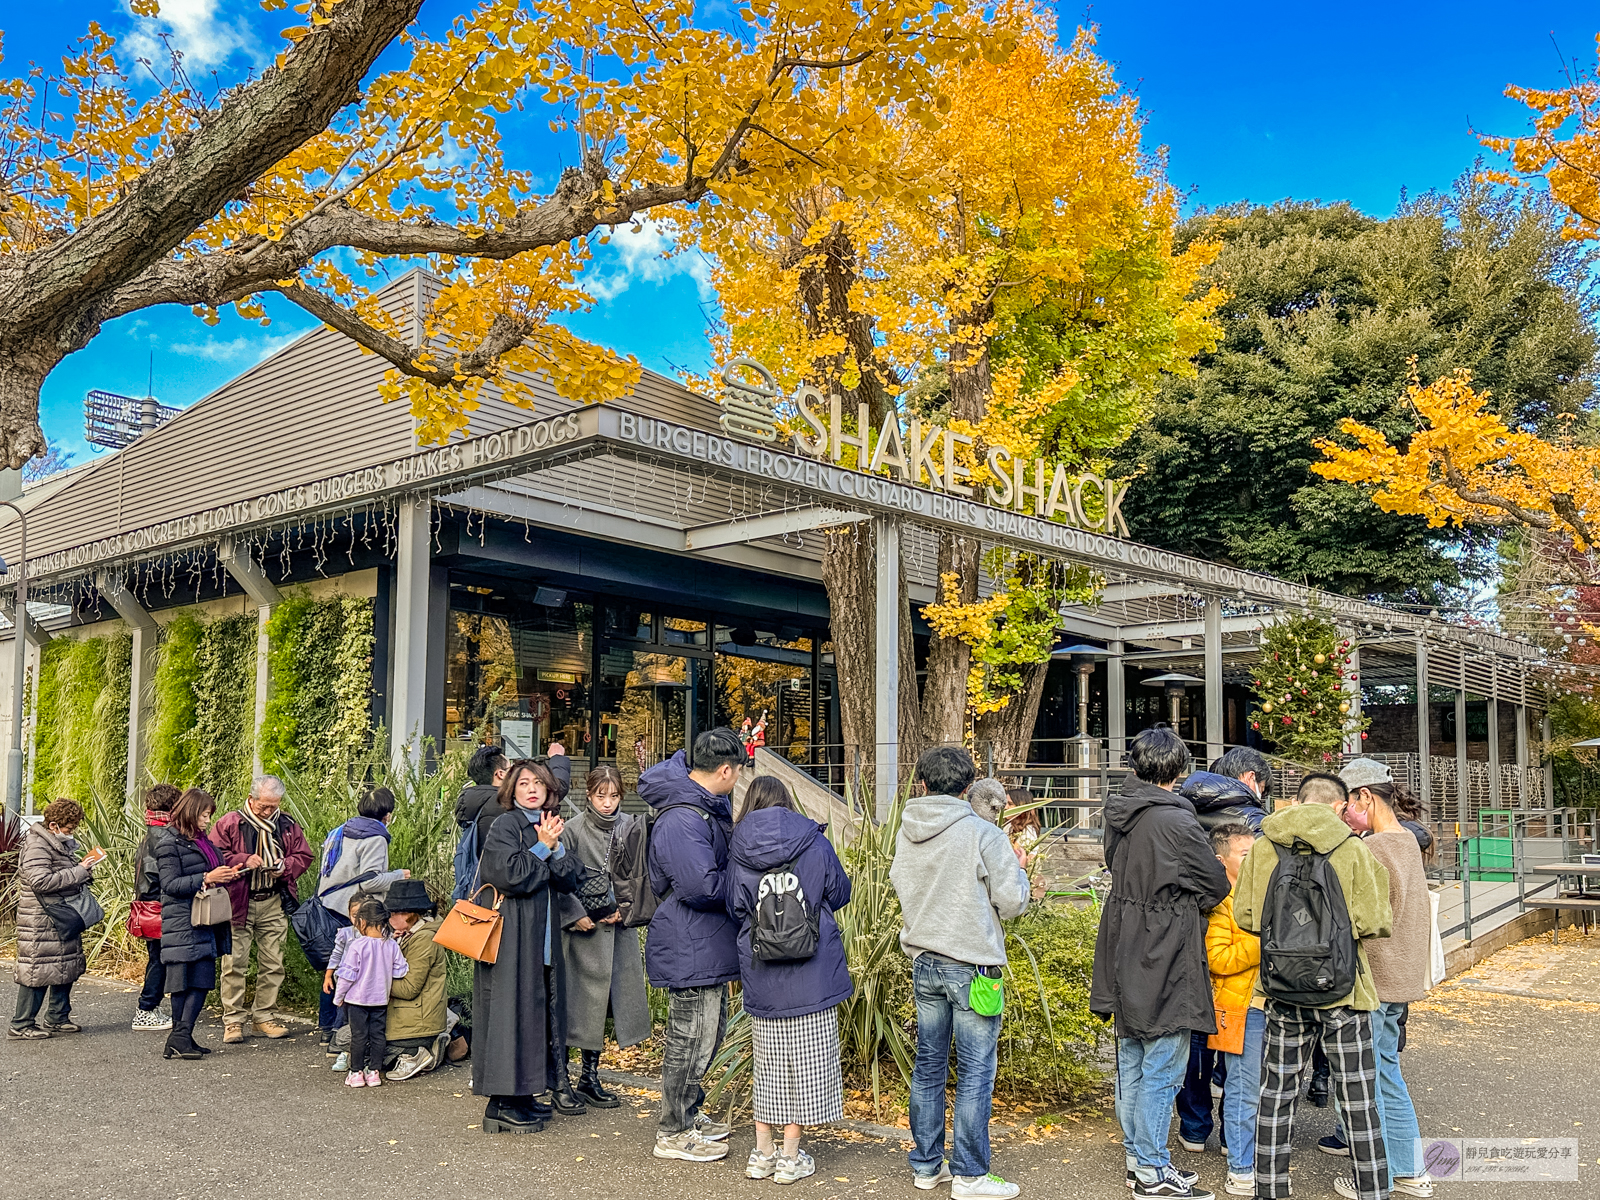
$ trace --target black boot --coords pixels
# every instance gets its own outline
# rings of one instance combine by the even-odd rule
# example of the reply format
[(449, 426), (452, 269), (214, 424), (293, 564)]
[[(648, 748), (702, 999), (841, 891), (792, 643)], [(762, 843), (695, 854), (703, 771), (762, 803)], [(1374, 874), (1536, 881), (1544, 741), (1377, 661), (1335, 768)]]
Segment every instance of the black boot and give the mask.
[(1307, 1090), (1306, 1097), (1309, 1103), (1318, 1108), (1328, 1107), (1330, 1095), (1330, 1069), (1325, 1061), (1314, 1068)]
[(575, 1089), (578, 1096), (589, 1106), (605, 1109), (618, 1108), (621, 1100), (603, 1087), (598, 1074), (600, 1051), (581, 1049), (582, 1070), (580, 1080)]
[(203, 1057), (203, 1051), (194, 1043), (189, 1030), (175, 1027), (166, 1042), (163, 1053), (163, 1059), (181, 1058), (198, 1060)]
[(483, 1132), (521, 1134), (540, 1132), (545, 1126), (545, 1119), (536, 1116), (524, 1105), (518, 1103), (518, 1097), (492, 1097), (486, 1107), (482, 1123)]
[(556, 1056), (553, 1060), (552, 1104), (556, 1112), (568, 1116), (584, 1115), (587, 1111), (586, 1105), (572, 1087), (569, 1075), (566, 1050), (563, 1048), (558, 1050)]

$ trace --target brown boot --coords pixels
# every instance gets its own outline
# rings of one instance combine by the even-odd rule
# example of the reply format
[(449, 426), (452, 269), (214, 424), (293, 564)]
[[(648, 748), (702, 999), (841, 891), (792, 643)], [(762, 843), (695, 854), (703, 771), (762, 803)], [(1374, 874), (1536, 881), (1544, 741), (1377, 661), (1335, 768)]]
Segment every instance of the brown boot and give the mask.
[(263, 1021), (255, 1021), (255, 1030), (272, 1041), (288, 1037), (291, 1031), (286, 1025), (275, 1019), (270, 1019)]
[(223, 1040), (225, 1044), (238, 1044), (246, 1041), (246, 1031), (243, 1023), (225, 1023)]

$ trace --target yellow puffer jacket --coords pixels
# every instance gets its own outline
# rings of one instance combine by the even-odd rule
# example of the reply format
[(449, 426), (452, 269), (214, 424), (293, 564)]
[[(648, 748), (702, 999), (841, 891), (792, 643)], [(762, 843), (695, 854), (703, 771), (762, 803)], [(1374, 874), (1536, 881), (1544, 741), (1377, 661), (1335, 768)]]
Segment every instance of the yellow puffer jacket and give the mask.
[(1243, 930), (1233, 919), (1234, 894), (1230, 894), (1209, 913), (1206, 937), (1206, 948), (1215, 1005), (1220, 1009), (1243, 1010), (1250, 1006), (1259, 969), (1261, 953), (1260, 938)]

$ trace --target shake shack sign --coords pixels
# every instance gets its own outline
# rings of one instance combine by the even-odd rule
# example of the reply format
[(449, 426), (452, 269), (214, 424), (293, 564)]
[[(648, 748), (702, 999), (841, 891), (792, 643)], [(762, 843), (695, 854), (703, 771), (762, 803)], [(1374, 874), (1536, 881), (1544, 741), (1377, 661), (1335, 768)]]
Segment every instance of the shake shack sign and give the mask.
[[(974, 438), (913, 417), (904, 429), (896, 412), (887, 413), (880, 427), (873, 431), (867, 404), (857, 404), (852, 432), (840, 396), (824, 396), (811, 386), (801, 386), (792, 398), (804, 428), (794, 434), (794, 448), (804, 456), (841, 465), (849, 454), (857, 469), (955, 497), (973, 499), (979, 486), (972, 481), (969, 465), (974, 459)], [(1064, 466), (1041, 459), (1019, 460), (1003, 446), (990, 446), (986, 454), (987, 477), (995, 481), (982, 488), (988, 505), (1124, 538), (1130, 533), (1119, 509), (1130, 485), (1093, 474), (1069, 475)], [(722, 374), (724, 389), (722, 428), (733, 436), (769, 443), (776, 439), (778, 390), (768, 370), (750, 359), (737, 359)]]

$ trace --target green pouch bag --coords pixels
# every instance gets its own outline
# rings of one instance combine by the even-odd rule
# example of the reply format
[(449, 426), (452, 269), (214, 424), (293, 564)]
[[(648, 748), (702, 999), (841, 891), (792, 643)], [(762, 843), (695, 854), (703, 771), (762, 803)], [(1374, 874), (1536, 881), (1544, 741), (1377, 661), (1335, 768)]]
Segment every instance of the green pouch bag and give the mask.
[(980, 1015), (987, 1016), (1000, 1016), (1004, 1009), (1004, 995), (1002, 978), (998, 975), (988, 976), (980, 970), (975, 972), (969, 990), (969, 1003), (972, 1010)]

